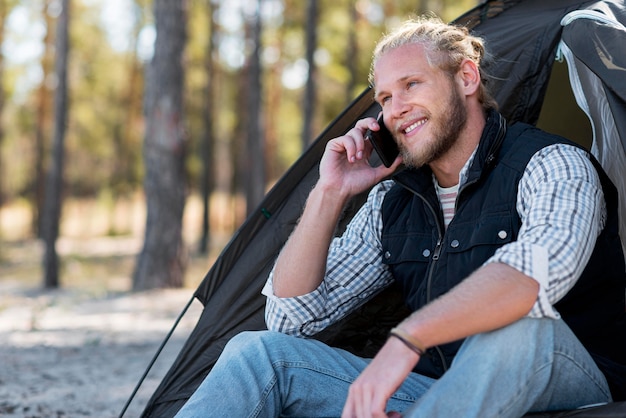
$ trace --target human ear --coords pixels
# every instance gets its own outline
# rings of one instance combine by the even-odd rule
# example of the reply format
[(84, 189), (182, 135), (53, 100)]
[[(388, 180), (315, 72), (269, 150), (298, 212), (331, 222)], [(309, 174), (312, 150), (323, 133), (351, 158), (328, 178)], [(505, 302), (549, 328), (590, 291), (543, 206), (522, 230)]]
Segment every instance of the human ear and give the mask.
[(464, 59), (460, 66), (457, 74), (457, 78), (459, 82), (459, 86), (466, 95), (470, 95), (478, 92), (479, 87), (481, 82), (480, 72), (475, 62), (469, 59)]

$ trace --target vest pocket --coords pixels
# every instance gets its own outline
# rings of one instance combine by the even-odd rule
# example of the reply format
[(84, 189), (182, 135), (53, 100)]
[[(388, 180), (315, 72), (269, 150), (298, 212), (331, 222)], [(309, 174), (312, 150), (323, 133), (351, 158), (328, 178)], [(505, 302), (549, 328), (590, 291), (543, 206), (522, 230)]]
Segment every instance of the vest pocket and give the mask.
[(446, 233), (445, 250), (450, 253), (456, 253), (463, 252), (478, 246), (494, 246), (499, 247), (514, 240), (516, 233), (513, 227), (513, 216), (508, 212), (493, 213), (481, 215), (477, 221), (467, 222), (456, 222), (451, 223)]
[(395, 234), (383, 237), (382, 243), (383, 247), (382, 260), (384, 264), (390, 265), (394, 265), (406, 262), (419, 262), (428, 263), (432, 256), (437, 241), (429, 234), (412, 233), (414, 234), (406, 233), (408, 234)]

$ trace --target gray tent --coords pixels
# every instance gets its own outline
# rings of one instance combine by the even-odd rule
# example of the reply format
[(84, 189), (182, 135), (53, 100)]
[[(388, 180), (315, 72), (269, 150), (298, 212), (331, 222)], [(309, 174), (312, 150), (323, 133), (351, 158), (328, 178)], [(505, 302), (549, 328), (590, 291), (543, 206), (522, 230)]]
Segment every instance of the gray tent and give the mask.
[[(563, 120), (569, 125), (583, 123), (578, 132), (587, 132), (589, 138), (571, 138), (586, 143), (601, 162), (621, 193), (620, 213), (625, 214), (626, 180), (626, 47), (626, 12), (623, 0), (592, 1), (499, 0), (487, 1), (459, 18), (457, 22), (466, 25), (485, 38), (494, 58), (485, 69), (490, 74), (489, 85), (500, 105), (500, 109), (509, 122), (523, 121), (560, 133), (556, 122)], [(267, 195), (256, 213), (250, 216), (234, 236), (196, 291), (191, 302), (196, 298), (205, 306), (196, 326), (174, 363), (154, 393), (143, 413), (144, 417), (172, 417), (208, 373), (228, 340), (240, 331), (265, 329), (263, 312), (265, 301), (260, 292), (276, 256), (294, 226), (309, 191), (317, 178), (317, 164), (328, 140), (344, 133), (361, 117), (376, 114), (378, 109), (367, 89), (328, 127)], [(396, 296), (390, 292), (383, 292), (359, 311), (322, 333), (318, 338), (364, 355), (372, 355), (386, 335), (386, 330), (397, 319)], [(581, 411), (536, 415), (555, 417), (609, 417), (626, 416), (626, 401)], [(563, 65), (553, 65), (556, 58), (567, 60), (571, 92), (552, 94), (548, 91), (569, 79)], [(362, 197), (355, 199), (345, 213), (346, 222), (362, 202)], [(624, 224), (622, 220), (621, 236), (626, 237)], [(570, 105), (574, 97), (580, 109)], [(371, 327), (372, 318), (376, 318), (378, 325)]]

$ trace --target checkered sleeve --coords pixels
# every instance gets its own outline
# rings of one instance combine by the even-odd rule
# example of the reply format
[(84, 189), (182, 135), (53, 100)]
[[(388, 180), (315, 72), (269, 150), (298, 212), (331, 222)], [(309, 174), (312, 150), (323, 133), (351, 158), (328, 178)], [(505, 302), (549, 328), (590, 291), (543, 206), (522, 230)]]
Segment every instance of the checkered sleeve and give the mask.
[(553, 307), (574, 285), (582, 273), (592, 253), (596, 239), (604, 225), (606, 213), (604, 198), (598, 175), (585, 151), (570, 145), (558, 144), (543, 149), (534, 155), (527, 166), (519, 184), (517, 207), (522, 223), (517, 241), (501, 247), (486, 263), (498, 262), (507, 264), (536, 280), (540, 286), (538, 298), (528, 316), (559, 318), (559, 314)]
[(271, 272), (262, 292), (267, 298), (265, 317), (268, 329), (299, 336), (311, 336), (346, 315), (372, 297), (394, 280), (387, 266), (382, 263), (380, 235), (382, 230), (381, 206), (384, 196), (392, 185), (393, 181), (386, 181), (374, 187), (370, 193), (367, 200), (351, 221), (343, 235), (334, 239), (329, 249), (325, 277), (319, 287), (311, 293), (291, 298), (280, 298), (274, 295), (272, 286), (273, 272)]

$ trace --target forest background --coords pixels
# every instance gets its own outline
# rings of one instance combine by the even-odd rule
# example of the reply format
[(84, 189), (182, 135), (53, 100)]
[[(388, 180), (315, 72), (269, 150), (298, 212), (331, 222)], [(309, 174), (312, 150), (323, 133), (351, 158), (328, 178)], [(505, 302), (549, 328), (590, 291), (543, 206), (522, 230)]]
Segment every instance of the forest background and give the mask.
[(0, 0), (0, 281), (19, 281), (44, 288), (89, 285), (108, 292), (197, 285), (227, 240), (275, 182), (331, 120), (366, 88), (371, 52), (380, 35), (411, 15), (431, 11), (449, 21), (475, 5), (477, 0), (93, 0)]

